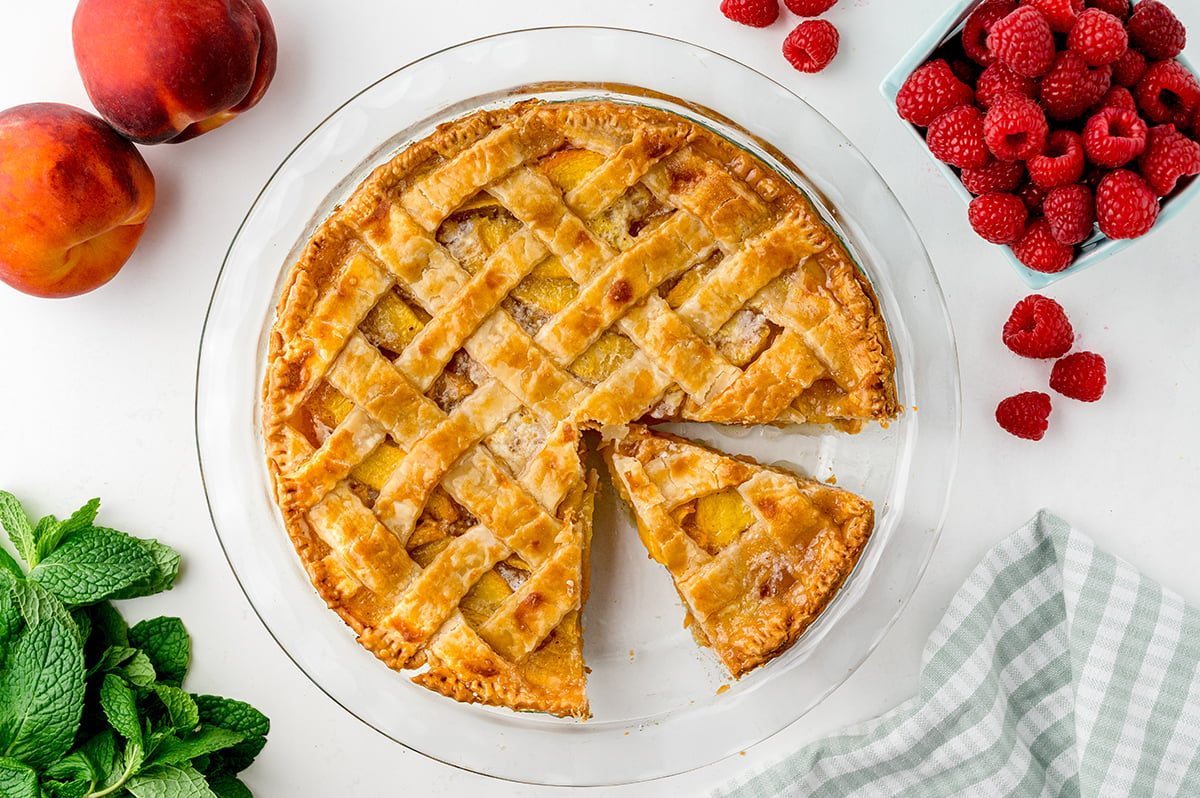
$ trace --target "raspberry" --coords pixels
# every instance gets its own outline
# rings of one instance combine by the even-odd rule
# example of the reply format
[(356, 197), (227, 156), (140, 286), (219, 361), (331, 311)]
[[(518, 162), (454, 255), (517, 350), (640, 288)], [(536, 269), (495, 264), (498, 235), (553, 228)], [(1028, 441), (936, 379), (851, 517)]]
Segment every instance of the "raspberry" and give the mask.
[(1149, 59), (1156, 60), (1172, 59), (1179, 55), (1186, 43), (1186, 31), (1183, 25), (1168, 7), (1156, 0), (1141, 0), (1135, 7), (1126, 24), (1131, 43), (1143, 52)]
[(987, 46), (997, 59), (1019, 74), (1029, 77), (1039, 77), (1049, 70), (1054, 61), (1055, 45), (1052, 31), (1048, 22), (1041, 12), (1029, 6), (1022, 6), (995, 22), (987, 38)]
[(1130, 13), (1130, 0), (1085, 0), (1085, 6), (1091, 8), (1097, 8), (1106, 12), (1117, 18), (1123, 22), (1127, 19)]
[(1031, 181), (1026, 181), (1017, 189), (1016, 193), (1023, 201), (1031, 212), (1040, 213), (1047, 192)]
[(1068, 35), (1067, 42), (1069, 49), (1081, 55), (1089, 66), (1096, 67), (1116, 62), (1128, 48), (1128, 35), (1121, 21), (1109, 13), (1098, 9), (1090, 8), (1079, 15)]
[(951, 56), (947, 55), (946, 57), (951, 70), (957, 78), (968, 86), (974, 86), (982, 70), (978, 64), (964, 56)]
[(1038, 85), (1036, 80), (1017, 74), (1002, 63), (994, 62), (985, 68), (978, 78), (975, 86), (976, 100), (979, 106), (986, 111), (1001, 96), (1007, 93), (1014, 92), (1033, 99), (1037, 97)]
[(995, 412), (996, 420), (1003, 429), (1016, 437), (1037, 441), (1042, 439), (1048, 427), (1048, 420), (1051, 410), (1051, 403), (1049, 395), (1043, 392), (1031, 392), (1022, 393), (1006, 398), (999, 403)]
[(1001, 193), (990, 193), (973, 198), (968, 207), (968, 220), (973, 230), (983, 239), (994, 244), (1010, 244), (1019, 239), (1024, 232), (1028, 216), (1028, 211), (1023, 201), (1013, 194)]
[(1007, 94), (996, 100), (986, 114), (984, 121), (984, 133), (988, 147), (996, 157), (1005, 160), (1025, 160), (1041, 152), (1048, 134), (1048, 127), (1044, 113), (1039, 105), (1029, 98), (1016, 94)]
[(1112, 68), (1108, 65), (1091, 70), (1081, 56), (1070, 50), (1064, 50), (1057, 55), (1050, 71), (1041, 81), (1039, 92), (1041, 104), (1052, 119), (1063, 121), (1079, 117), (1105, 94), (1111, 83)]
[(987, 66), (995, 62), (995, 56), (987, 46), (987, 37), (994, 23), (1009, 14), (1018, 7), (1016, 0), (984, 0), (970, 15), (965, 22), (961, 37), (962, 46), (968, 56), (981, 65)]
[(802, 17), (816, 17), (827, 11), (836, 4), (838, 0), (784, 0), (785, 6), (793, 13)]
[(1151, 128), (1148, 134), (1146, 150), (1139, 158), (1139, 170), (1149, 186), (1160, 198), (1173, 192), (1180, 177), (1200, 174), (1200, 144), (1179, 132), (1172, 123)]
[(831, 23), (825, 20), (806, 20), (798, 25), (784, 40), (782, 49), (785, 59), (798, 71), (808, 73), (821, 72), (837, 55), (840, 37), (837, 28)]
[(993, 159), (983, 166), (976, 169), (963, 169), (960, 174), (961, 181), (968, 191), (977, 195), (995, 192), (1011, 192), (1018, 187), (1026, 171), (1022, 162)]
[(1146, 71), (1148, 63), (1144, 55), (1135, 49), (1129, 48), (1113, 65), (1112, 83), (1128, 88), (1135, 87)]
[(1138, 112), (1137, 104), (1131, 92), (1123, 86), (1112, 86), (1097, 103), (1094, 109), (1095, 114), (1106, 108), (1115, 108), (1127, 110), (1136, 113)]
[(923, 64), (907, 78), (898, 93), (896, 99), (897, 111), (901, 117), (912, 124), (924, 127), (946, 110), (957, 105), (970, 104), (974, 101), (974, 93), (971, 88), (956, 77), (946, 61), (939, 59)]
[(930, 124), (927, 131), (926, 142), (931, 153), (942, 162), (961, 168), (977, 168), (987, 163), (991, 156), (984, 138), (982, 112), (973, 106), (961, 105), (947, 110)]
[(1106, 367), (1104, 359), (1098, 354), (1084, 351), (1070, 354), (1057, 361), (1052, 367), (1049, 383), (1050, 388), (1066, 397), (1085, 402), (1094, 402), (1102, 397), (1106, 384)]
[(1070, 245), (1080, 244), (1091, 236), (1095, 221), (1094, 202), (1091, 189), (1083, 185), (1070, 185), (1057, 187), (1049, 191), (1042, 205), (1043, 214), (1053, 237), (1061, 244)]
[(1106, 167), (1120, 167), (1145, 151), (1148, 128), (1146, 124), (1134, 111), (1112, 107), (1103, 109), (1087, 121), (1083, 135), (1084, 150), (1089, 160), (1098, 165)]
[(779, 15), (778, 0), (722, 0), (720, 7), (721, 13), (727, 18), (740, 24), (758, 28), (768, 27), (775, 22)]
[(1064, 309), (1057, 301), (1037, 294), (1033, 294), (1024, 298), (1015, 305), (1002, 329), (1002, 339), (1006, 346), (1016, 354), (1029, 358), (1042, 359), (1059, 358), (1070, 350), (1074, 340), (1074, 333)]
[(1024, 235), (1011, 247), (1014, 254), (1021, 263), (1032, 270), (1044, 273), (1054, 273), (1062, 271), (1070, 265), (1075, 254), (1072, 246), (1062, 244), (1055, 240), (1045, 219), (1038, 219), (1029, 225)]
[(1083, 175), (1085, 162), (1082, 138), (1074, 132), (1065, 130), (1056, 130), (1048, 135), (1043, 153), (1029, 159), (1026, 164), (1031, 179), (1039, 188), (1047, 190), (1060, 186), (1077, 183)]
[(1084, 0), (1022, 0), (1022, 5), (1032, 6), (1040, 11), (1046, 19), (1052, 31), (1060, 33), (1065, 33), (1069, 31), (1080, 13), (1084, 10)]
[(1140, 175), (1128, 170), (1118, 169), (1110, 172), (1101, 179), (1097, 188), (1095, 198), (1097, 221), (1102, 233), (1111, 239), (1136, 238), (1146, 233), (1153, 227), (1160, 209), (1154, 192)]
[(1200, 81), (1180, 63), (1174, 60), (1157, 62), (1150, 65), (1134, 89), (1134, 95), (1140, 109), (1148, 120), (1156, 124), (1172, 122), (1181, 127), (1186, 127), (1200, 105)]

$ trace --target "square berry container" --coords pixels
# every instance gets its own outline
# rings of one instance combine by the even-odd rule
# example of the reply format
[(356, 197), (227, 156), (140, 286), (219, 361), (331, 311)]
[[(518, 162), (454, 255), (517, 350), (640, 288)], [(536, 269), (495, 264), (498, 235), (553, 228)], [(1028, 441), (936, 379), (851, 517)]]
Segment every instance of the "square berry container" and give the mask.
[[(957, 0), (950, 5), (886, 76), (879, 87), (894, 113), (896, 97), (907, 77), (946, 44), (961, 33), (965, 21), (984, 0)], [(1109, 239), (1096, 229), (1088, 239), (1077, 247), (1075, 259), (1067, 269), (1054, 273), (1044, 273), (1030, 269), (1020, 262), (1007, 246), (993, 245), (1009, 262), (1020, 278), (1031, 288), (1039, 289), (1085, 269), (1135, 244), (1144, 237), (1133, 239)], [(1152, 235), (1170, 221), (1200, 190), (1200, 179), (1181, 178), (1174, 192), (1160, 200), (1160, 212), (1156, 223), (1147, 235)], [(962, 184), (955, 170), (932, 155), (926, 146), (922, 129), (907, 122), (896, 114), (895, 119), (913, 135), (925, 153), (964, 202), (962, 224), (968, 225), (965, 205), (974, 197)], [(1176, 59), (1195, 75), (1196, 70), (1181, 53)], [(1167, 6), (1181, 6), (1185, 0), (1166, 1)]]

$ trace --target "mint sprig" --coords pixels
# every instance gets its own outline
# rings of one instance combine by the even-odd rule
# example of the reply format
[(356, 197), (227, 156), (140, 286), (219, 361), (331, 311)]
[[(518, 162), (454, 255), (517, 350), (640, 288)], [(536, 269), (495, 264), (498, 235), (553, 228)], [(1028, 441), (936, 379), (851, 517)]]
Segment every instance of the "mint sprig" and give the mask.
[(171, 547), (95, 524), (100, 502), (94, 498), (64, 521), (48, 515), (33, 523), (15, 496), (0, 490), (0, 521), (17, 556), (0, 542), (0, 797), (27, 798), (248, 798), (252, 793), (236, 775), (251, 763), (265, 743), (270, 721), (250, 705), (233, 699), (188, 693), (182, 687), (190, 663), (191, 642), (180, 618), (156, 617), (129, 627), (111, 601), (149, 595), (172, 588), (179, 572), (180, 557)]

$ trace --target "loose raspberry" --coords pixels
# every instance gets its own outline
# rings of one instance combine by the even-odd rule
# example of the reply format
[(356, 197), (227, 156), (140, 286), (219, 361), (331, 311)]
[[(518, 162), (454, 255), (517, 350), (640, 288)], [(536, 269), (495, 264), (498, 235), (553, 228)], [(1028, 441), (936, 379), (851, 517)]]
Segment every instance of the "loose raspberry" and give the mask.
[(1138, 108), (1132, 93), (1126, 88), (1122, 86), (1112, 86), (1094, 107), (1093, 115), (1106, 108), (1114, 108), (1127, 110), (1138, 114)]
[(968, 219), (971, 226), (978, 235), (991, 243), (1003, 245), (1012, 243), (1019, 239), (1024, 232), (1028, 216), (1028, 211), (1023, 201), (1013, 194), (991, 193), (973, 198), (968, 207)]
[(1074, 333), (1065, 311), (1056, 300), (1037, 294), (1033, 294), (1024, 298), (1015, 305), (1002, 329), (1002, 339), (1006, 346), (1016, 354), (1029, 358), (1042, 359), (1059, 358), (1070, 350), (1074, 340)]
[(1148, 63), (1144, 55), (1133, 48), (1129, 48), (1113, 65), (1112, 82), (1117, 85), (1129, 88), (1136, 86), (1146, 71)]
[(775, 22), (779, 14), (778, 0), (722, 0), (720, 7), (721, 13), (727, 18), (737, 23), (758, 28), (768, 27)]
[(1200, 174), (1200, 144), (1179, 132), (1172, 123), (1149, 128), (1146, 151), (1140, 156), (1138, 167), (1142, 175), (1153, 192), (1161, 197), (1172, 194), (1180, 177)]
[(836, 4), (839, 0), (784, 0), (785, 6), (793, 13), (802, 17), (816, 17), (826, 12)]
[(1123, 22), (1127, 19), (1131, 11), (1130, 0), (1085, 0), (1085, 6), (1091, 8), (1096, 8), (1104, 11), (1114, 16)]
[(1092, 352), (1083, 351), (1070, 354), (1057, 361), (1052, 367), (1049, 383), (1050, 388), (1067, 397), (1085, 402), (1094, 402), (1102, 397), (1106, 384), (1106, 364), (1101, 356)]
[(987, 163), (991, 156), (984, 138), (982, 112), (973, 106), (963, 105), (949, 109), (932, 122), (927, 129), (926, 143), (931, 153), (942, 162), (961, 168), (977, 168)]
[(1043, 152), (1029, 159), (1026, 164), (1031, 179), (1040, 189), (1047, 190), (1060, 186), (1077, 183), (1083, 175), (1085, 160), (1082, 139), (1078, 134), (1067, 130), (1056, 130), (1048, 135)]
[(1159, 204), (1154, 192), (1142, 177), (1130, 170), (1118, 169), (1108, 173), (1100, 180), (1095, 197), (1097, 221), (1102, 233), (1110, 239), (1122, 239), (1135, 238), (1145, 234), (1153, 227), (1159, 213)]
[(1004, 63), (1017, 73), (1030, 77), (1039, 77), (1049, 70), (1054, 61), (1055, 45), (1052, 30), (1044, 15), (1034, 7), (1022, 6), (995, 22), (987, 38), (987, 46), (1000, 62)]
[(1040, 83), (1039, 98), (1049, 117), (1061, 121), (1071, 120), (1080, 116), (1103, 96), (1111, 84), (1112, 68), (1108, 65), (1091, 70), (1080, 55), (1070, 50), (1065, 50), (1057, 54), (1052, 68)]
[(785, 59), (798, 71), (808, 73), (821, 72), (837, 55), (840, 37), (837, 28), (825, 19), (802, 21), (784, 40), (782, 49)]
[(1017, 0), (984, 0), (970, 15), (965, 22), (961, 37), (962, 46), (967, 55), (979, 64), (987, 66), (995, 62), (995, 56), (987, 46), (987, 37), (994, 24), (1017, 8)]
[(1167, 6), (1156, 0), (1141, 0), (1135, 7), (1126, 24), (1131, 43), (1138, 48), (1149, 58), (1153, 60), (1172, 59), (1179, 55), (1186, 45), (1186, 31), (1184, 26)]
[(1084, 150), (1089, 160), (1098, 165), (1111, 168), (1122, 166), (1145, 151), (1148, 129), (1146, 124), (1135, 112), (1125, 109), (1109, 107), (1104, 109), (1089, 119), (1085, 126), (1083, 136)]
[(1080, 244), (1089, 238), (1093, 231), (1095, 221), (1094, 202), (1091, 189), (1084, 185), (1059, 186), (1049, 191), (1042, 205), (1042, 210), (1052, 236), (1061, 244), (1070, 245)]
[(1025, 165), (1020, 161), (1006, 161), (994, 159), (978, 169), (963, 169), (960, 174), (960, 179), (966, 189), (973, 194), (978, 195), (995, 192), (1011, 192), (1018, 187), (1025, 172)]
[(1102, 10), (1090, 8), (1083, 11), (1076, 20), (1068, 35), (1067, 42), (1069, 49), (1079, 54), (1089, 66), (1095, 67), (1115, 63), (1128, 48), (1128, 35), (1121, 21), (1114, 16)]
[(1031, 392), (1017, 394), (1002, 400), (998, 405), (995, 412), (996, 420), (1003, 429), (1016, 437), (1036, 441), (1043, 439), (1048, 426), (1048, 420), (1051, 410), (1051, 401), (1049, 395), (1043, 392)]
[(1055, 240), (1045, 219), (1038, 219), (1028, 226), (1024, 235), (1011, 247), (1014, 254), (1021, 263), (1032, 270), (1044, 273), (1057, 273), (1069, 267), (1074, 257), (1074, 250), (1072, 246), (1062, 244)]
[(1048, 125), (1041, 107), (1031, 99), (1017, 94), (1008, 94), (996, 100), (985, 115), (984, 124), (985, 139), (989, 148), (996, 157), (1005, 160), (1025, 160), (1043, 151), (1048, 131)]
[(1070, 30), (1078, 16), (1085, 8), (1084, 0), (1021, 0), (1021, 4), (1034, 7), (1044, 15), (1053, 32), (1065, 33)]
[(970, 87), (956, 77), (947, 62), (941, 59), (936, 59), (921, 66), (908, 77), (897, 94), (896, 104), (899, 115), (912, 124), (924, 127), (946, 110), (957, 105), (970, 104), (974, 101), (974, 93)]
[(975, 85), (976, 99), (979, 106), (986, 111), (999, 97), (1011, 92), (1020, 94), (1035, 100), (1038, 92), (1038, 84), (1036, 80), (1018, 74), (1002, 63), (994, 62), (985, 68), (978, 78)]
[(1200, 81), (1181, 63), (1172, 60), (1157, 62), (1149, 66), (1134, 90), (1134, 95), (1140, 109), (1147, 119), (1156, 124), (1171, 122), (1185, 128), (1200, 106)]

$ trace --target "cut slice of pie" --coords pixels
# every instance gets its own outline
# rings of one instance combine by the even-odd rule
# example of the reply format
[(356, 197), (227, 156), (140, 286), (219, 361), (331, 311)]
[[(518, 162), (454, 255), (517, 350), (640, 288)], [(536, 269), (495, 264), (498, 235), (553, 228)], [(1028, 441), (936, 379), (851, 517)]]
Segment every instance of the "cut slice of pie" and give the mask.
[(269, 343), (262, 412), (267, 461), (285, 526), (315, 587), (372, 651), (392, 668), (417, 671), (417, 682), (459, 700), (586, 717), (580, 614), (587, 591), (587, 559), (594, 480), (581, 461), (581, 433), (592, 428), (614, 438), (637, 419), (756, 423), (831, 422), (850, 429), (897, 414), (893, 356), (875, 295), (838, 238), (800, 191), (761, 161), (701, 125), (665, 111), (604, 101), (579, 101), (479, 111), (439, 128), (381, 165), (317, 228), (286, 277)]
[(786, 651), (823, 610), (855, 566), (874, 526), (871, 503), (845, 490), (745, 459), (723, 454), (696, 443), (634, 425), (624, 437), (606, 448), (605, 455), (614, 482), (632, 509), (641, 538), (652, 558), (666, 567), (687, 610), (687, 620), (698, 642), (711, 648), (735, 678)]

